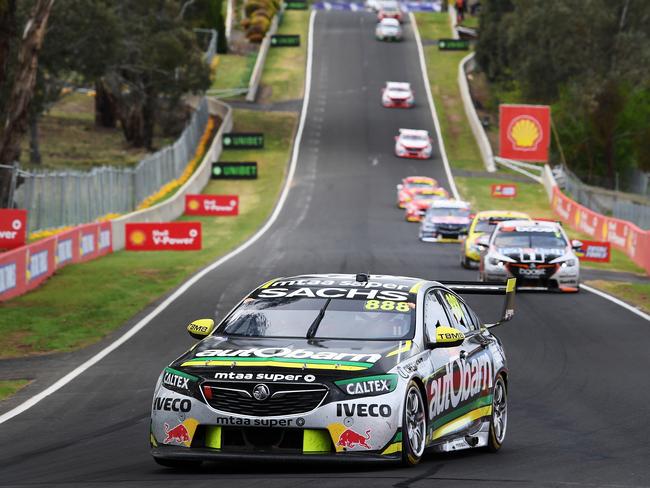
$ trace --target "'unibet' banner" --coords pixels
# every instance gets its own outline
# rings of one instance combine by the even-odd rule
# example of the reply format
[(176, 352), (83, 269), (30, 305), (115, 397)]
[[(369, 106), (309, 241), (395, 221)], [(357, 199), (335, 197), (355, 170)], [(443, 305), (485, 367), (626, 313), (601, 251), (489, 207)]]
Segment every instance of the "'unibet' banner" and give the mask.
[(126, 238), (126, 249), (133, 251), (187, 250), (200, 250), (202, 245), (201, 222), (162, 222), (160, 223), (127, 223), (125, 228)]
[(245, 149), (264, 148), (264, 137), (263, 133), (227, 133), (223, 135), (222, 143), (223, 149)]
[(499, 124), (499, 133), (500, 147), (499, 156), (503, 158), (531, 162), (547, 162), (550, 142), (550, 107), (534, 105), (502, 105), (499, 108), (500, 119)]
[(258, 175), (257, 162), (215, 162), (212, 165), (211, 179), (256, 179)]

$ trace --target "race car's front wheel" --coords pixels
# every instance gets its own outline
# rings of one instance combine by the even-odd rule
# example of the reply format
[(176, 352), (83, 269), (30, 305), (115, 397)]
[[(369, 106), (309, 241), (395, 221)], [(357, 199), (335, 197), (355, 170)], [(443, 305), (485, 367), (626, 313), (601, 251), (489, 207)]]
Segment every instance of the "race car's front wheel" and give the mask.
[(408, 386), (404, 404), (403, 417), (402, 442), (402, 461), (404, 465), (410, 466), (418, 464), (424, 452), (426, 442), (426, 421), (425, 406), (420, 389), (414, 381), (411, 381)]
[(489, 451), (494, 452), (499, 450), (505, 438), (507, 425), (507, 389), (502, 375), (499, 375), (496, 380), (493, 392), (492, 413), (487, 447)]

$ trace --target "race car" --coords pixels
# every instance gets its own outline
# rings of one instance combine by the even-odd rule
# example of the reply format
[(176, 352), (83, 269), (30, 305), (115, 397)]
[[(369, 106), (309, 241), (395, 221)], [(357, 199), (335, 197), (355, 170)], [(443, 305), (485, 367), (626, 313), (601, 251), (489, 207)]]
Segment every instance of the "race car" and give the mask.
[(438, 181), (430, 177), (414, 176), (403, 178), (401, 183), (397, 185), (397, 208), (404, 208), (406, 204), (412, 197), (412, 191), (419, 188), (433, 188), (438, 187)]
[(449, 199), (449, 193), (443, 188), (437, 187), (435, 188), (421, 188), (412, 190), (411, 199), (405, 204), (405, 219), (410, 222), (420, 222), (427, 210), (435, 200)]
[(390, 18), (385, 18), (379, 22), (376, 26), (375, 31), (375, 39), (382, 41), (401, 41), (403, 33), (401, 26), (398, 20)]
[(427, 159), (431, 157), (432, 151), (432, 141), (427, 131), (401, 128), (398, 136), (395, 136), (395, 156), (402, 158)]
[(419, 240), (425, 242), (456, 242), (465, 235), (467, 234), (470, 222), (471, 212), (470, 203), (463, 201), (446, 199), (442, 200), (433, 201), (421, 221), (419, 232)]
[(468, 268), (478, 267), (480, 259), (480, 251), (476, 244), (476, 240), (481, 236), (485, 234), (489, 235), (494, 229), (499, 222), (509, 220), (530, 220), (530, 218), (526, 213), (514, 211), (502, 210), (479, 211), (473, 219), (466, 239), (461, 243), (460, 252), (460, 262), (462, 267)]
[[(514, 316), (514, 280), (500, 286), (469, 282), (440, 282), (393, 276), (324, 274), (272, 279), (249, 293), (217, 326), (212, 319), (195, 320), (187, 328), (191, 336), (201, 340), (162, 371), (155, 387), (151, 410), (150, 435), (151, 452), (156, 462), (166, 467), (189, 468), (208, 460), (256, 459), (273, 460), (385, 460), (411, 465), (418, 463), (427, 447), (440, 453), (480, 447), (496, 452), (505, 440), (508, 416), (508, 371), (503, 346), (490, 330)], [(458, 293), (506, 293), (506, 304), (498, 322), (485, 324)]]
[(497, 225), (490, 238), (483, 236), (477, 240), (478, 246), (483, 249), (479, 266), (479, 277), (481, 281), (501, 281), (510, 277), (516, 277), (519, 289), (540, 290), (554, 290), (566, 292), (579, 292), (580, 274), (579, 260), (574, 251), (582, 246), (582, 242), (569, 240), (560, 224), (556, 222), (533, 220), (504, 221)]
[(390, 80), (382, 90), (382, 105), (387, 108), (411, 108), (414, 104), (414, 95), (410, 85), (410, 83), (402, 82), (390, 82)]
[(392, 1), (383, 1), (379, 6), (377, 17), (377, 20), (381, 22), (382, 20), (387, 19), (394, 19), (401, 23), (402, 19), (402, 15), (403, 15), (398, 2)]

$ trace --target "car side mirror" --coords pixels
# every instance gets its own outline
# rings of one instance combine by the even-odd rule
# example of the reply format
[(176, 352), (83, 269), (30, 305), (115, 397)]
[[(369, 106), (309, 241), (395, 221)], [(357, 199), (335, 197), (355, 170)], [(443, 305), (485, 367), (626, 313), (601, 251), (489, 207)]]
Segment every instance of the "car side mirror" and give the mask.
[(571, 242), (572, 249), (575, 250), (582, 248), (584, 244), (582, 241), (573, 239)]
[(215, 325), (214, 320), (210, 319), (199, 319), (192, 322), (187, 326), (187, 330), (190, 335), (195, 339), (200, 340), (206, 337), (212, 333)]
[(459, 330), (453, 327), (440, 325), (436, 327), (436, 338), (435, 342), (429, 343), (429, 347), (434, 348), (447, 348), (460, 346), (465, 341), (465, 335)]

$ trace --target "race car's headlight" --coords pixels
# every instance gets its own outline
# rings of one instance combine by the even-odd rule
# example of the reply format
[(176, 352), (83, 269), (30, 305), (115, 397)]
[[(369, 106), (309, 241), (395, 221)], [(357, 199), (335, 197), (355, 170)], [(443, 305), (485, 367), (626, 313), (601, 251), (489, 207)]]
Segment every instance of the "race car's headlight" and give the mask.
[(436, 225), (434, 224), (426, 223), (428, 224), (423, 224), (422, 229), (422, 230), (427, 231), (435, 231), (436, 229)]
[(396, 374), (387, 374), (385, 375), (380, 375), (364, 377), (334, 381), (338, 388), (348, 395), (353, 396), (374, 396), (389, 393), (395, 390), (398, 382), (398, 378)]
[(496, 258), (492, 257), (488, 259), (489, 264), (493, 266), (503, 266), (504, 262)]
[(568, 259), (562, 263), (562, 267), (572, 267), (576, 266), (577, 262), (577, 260), (575, 259)]

